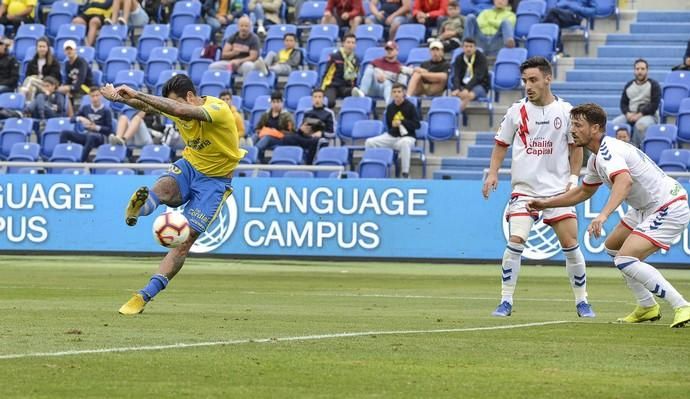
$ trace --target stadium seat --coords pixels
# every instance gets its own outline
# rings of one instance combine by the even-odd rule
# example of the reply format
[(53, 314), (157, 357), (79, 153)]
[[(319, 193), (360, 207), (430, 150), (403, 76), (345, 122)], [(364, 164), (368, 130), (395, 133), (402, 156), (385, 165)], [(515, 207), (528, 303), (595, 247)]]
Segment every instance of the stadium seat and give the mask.
[(358, 59), (362, 59), (367, 49), (373, 47), (379, 46), (383, 38), (384, 29), (382, 25), (376, 24), (363, 24), (358, 26), (355, 32), (356, 40), (356, 46), (355, 53)]
[(135, 175), (136, 173), (133, 169), (127, 168), (110, 168), (112, 169), (107, 169), (104, 174), (109, 175)]
[(17, 111), (22, 112), (25, 106), (25, 96), (20, 93), (9, 92), (0, 94), (0, 109), (8, 109)]
[(142, 67), (147, 63), (155, 48), (165, 47), (170, 34), (170, 29), (169, 25), (161, 24), (148, 24), (150, 25), (145, 25), (137, 43), (137, 60)]
[(80, 46), (77, 50), (78, 55), (83, 58), (90, 65), (94, 62), (95, 58), (96, 51), (95, 48), (88, 46)]
[[(60, 143), (55, 146), (52, 156), (49, 158), (50, 162), (67, 162), (76, 163), (81, 161), (83, 149), (82, 145), (75, 143)], [(57, 173), (61, 173), (66, 168), (57, 168), (53, 167), (55, 168), (50, 168), (50, 173), (56, 174)]]
[(300, 170), (288, 170), (290, 171), (285, 171), (282, 177), (287, 178), (314, 178), (314, 172), (310, 171)]
[(684, 149), (666, 149), (661, 152), (658, 164), (665, 172), (687, 172), (690, 164), (690, 150)]
[(342, 103), (341, 109), (338, 115), (338, 119), (336, 129), (336, 135), (343, 142), (349, 141), (353, 143), (353, 133), (355, 122), (362, 120), (368, 120), (372, 118), (372, 112), (374, 104), (372, 99), (368, 97), (345, 97)]
[(394, 158), (394, 151), (390, 148), (367, 148), (364, 153), (361, 161), (359, 165), (359, 176), (362, 178), (388, 178), (390, 175), (390, 168), (393, 164)]
[[(92, 74), (93, 83), (95, 86), (99, 86), (99, 87), (104, 85), (103, 73), (102, 71), (93, 69), (91, 72)], [(83, 97), (82, 100), (83, 102)]]
[(70, 122), (70, 118), (64, 117), (58, 117), (54, 118), (46, 119), (46, 124), (43, 131), (40, 136), (41, 149), (40, 154), (44, 159), (48, 159), (52, 156), (54, 148), (59, 143), (60, 135), (63, 130), (73, 130), (75, 125)]
[(162, 89), (164, 85), (169, 79), (178, 74), (182, 74), (187, 75), (187, 71), (181, 70), (164, 70), (166, 71), (161, 71), (156, 82), (154, 90), (156, 95), (162, 95)]
[(293, 111), (297, 109), (299, 101), (302, 97), (311, 95), (311, 93), (316, 85), (318, 77), (316, 71), (305, 70), (301, 71), (294, 71), (289, 74), (284, 90), (284, 94), (285, 106), (288, 110)]
[(116, 47), (123, 47), (128, 34), (127, 27), (123, 25), (116, 24), (114, 25), (104, 25), (100, 30), (95, 44), (96, 54), (95, 60), (100, 66), (104, 65), (112, 49)]
[(237, 24), (235, 23), (236, 24), (231, 24), (227, 26), (224, 32), (222, 42), (223, 46), (233, 35), (237, 33), (239, 29)]
[(343, 171), (341, 172), (333, 172), (328, 176), (331, 178), (350, 179), (359, 178), (359, 176), (358, 172), (352, 171)]
[(409, 23), (400, 25), (396, 33), (395, 41), (398, 45), (399, 49), (398, 58), (404, 65), (407, 61), (408, 55), (411, 49), (418, 47), (422, 43), (424, 42), (426, 33), (426, 28), (423, 24)]
[(54, 170), (50, 173), (58, 173), (66, 175), (90, 175), (89, 171), (84, 168), (72, 167), (74, 168), (67, 168), (61, 169), (57, 168), (53, 168)]
[(249, 124), (249, 128), (252, 134), (260, 119), (261, 115), (267, 111), (270, 107), (271, 102), (269, 95), (261, 95), (255, 99), (253, 108), (250, 113)]
[(325, 11), (326, 2), (316, 0), (318, 1), (308, 1), (304, 2), (299, 10), (298, 17), (298, 23), (302, 24), (309, 23), (317, 23), (323, 18)]
[(337, 25), (331, 25), (317, 25), (312, 27), (307, 41), (306, 50), (306, 60), (309, 65), (317, 65), (323, 49), (325, 48), (334, 47), (339, 33), (339, 29)]
[(28, 47), (35, 46), (38, 38), (45, 35), (45, 26), (41, 24), (21, 24), (19, 27), (15, 36), (12, 48), (15, 57), (19, 62), (23, 61)]
[(243, 101), (242, 97), (237, 95), (233, 95), (232, 98), (232, 102), (233, 106), (240, 112), (241, 115), (243, 113), (242, 109)]
[(312, 108), (312, 100), (310, 95), (308, 96), (303, 96), (298, 100), (297, 107), (295, 111), (295, 125), (298, 129), (301, 125), (304, 117), (304, 113), (308, 110)]
[(240, 164), (254, 164), (258, 163), (258, 150), (256, 147), (252, 146), (242, 146), (242, 150), (243, 149), (247, 151), (244, 157), (240, 160)]
[(596, 0), (596, 7), (595, 16), (590, 21), (590, 26), (593, 31), (595, 24), (595, 19), (607, 18), (612, 15), (615, 17), (616, 25), (616, 31), (620, 30), (620, 10), (618, 4), (618, 0)]
[(431, 55), (429, 49), (425, 47), (418, 47), (410, 50), (405, 64), (408, 66), (412, 66), (416, 67), (420, 66), (424, 62), (431, 60)]
[(384, 133), (385, 129), (384, 121), (380, 120), (359, 120), (354, 123), (352, 131), (352, 138), (353, 142), (357, 140), (365, 140), (369, 138), (378, 136)]
[[(303, 154), (304, 150), (298, 146), (278, 146), (273, 149), (271, 159), (269, 164), (274, 165), (299, 165), (303, 163)], [(286, 171), (281, 170), (271, 170), (271, 177), (282, 177)]]
[(143, 86), (144, 82), (144, 72), (140, 70), (121, 70), (117, 72), (115, 79), (113, 83), (116, 86), (122, 85), (126, 85), (139, 90)]
[(204, 24), (195, 24), (184, 27), (183, 33), (177, 46), (179, 50), (178, 57), (178, 61), (183, 65), (189, 64), (193, 57), (194, 52), (198, 49), (203, 48), (208, 44), (211, 38), (211, 26)]
[(322, 49), (319, 58), (319, 60), (316, 66), (316, 70), (318, 75), (318, 82), (322, 82), (325, 75), (328, 64), (331, 54), (338, 50), (334, 47), (327, 47)]
[(268, 26), (268, 27), (262, 50), (262, 56), (266, 56), (270, 52), (276, 52), (276, 53), (284, 48), (283, 42), (285, 34), (290, 33), (297, 35), (297, 26), (290, 24), (277, 24)]
[(230, 88), (231, 82), (231, 73), (228, 71), (207, 70), (203, 75), (199, 87), (200, 95), (218, 97), (222, 91)]
[(181, 37), (186, 26), (196, 24), (201, 15), (202, 7), (201, 2), (197, 0), (193, 0), (189, 1), (176, 1), (169, 19), (171, 28), (170, 35), (171, 39), (177, 42)]
[(418, 154), (420, 161), (422, 164), (422, 177), (426, 178), (427, 159), (426, 158), (426, 144), (428, 137), (428, 131), (429, 129), (428, 122), (424, 121), (420, 121), (420, 128), (415, 131), (417, 140), (414, 147), (412, 149), (412, 154)]
[(25, 167), (21, 168), (18, 168), (16, 172), (9, 172), (7, 173), (27, 174), (42, 174), (44, 173), (44, 169), (36, 167)]
[(177, 48), (171, 47), (157, 47), (152, 50), (144, 69), (145, 83), (151, 91), (155, 86), (161, 73), (166, 70), (173, 70), (177, 60), (178, 52)]
[(428, 137), (431, 142), (450, 140), (456, 140), (456, 152), (459, 153), (460, 147), (460, 138), (458, 120), (459, 122), (461, 100), (456, 97), (435, 97), (432, 100), (427, 116), (427, 121), (429, 126)]
[(606, 135), (611, 137), (615, 137), (616, 135), (616, 131), (617, 131), (622, 128), (626, 130), (630, 135), (631, 133), (631, 127), (627, 123), (625, 124), (617, 125), (619, 124), (614, 124), (611, 122), (607, 122), (606, 127)]
[(540, 22), (545, 14), (546, 10), (546, 3), (542, 0), (523, 0), (518, 5), (516, 13), (516, 19), (514, 36), (516, 40), (526, 41), (531, 26)]
[[(124, 145), (117, 145), (103, 144), (98, 147), (96, 153), (94, 160), (95, 163), (121, 163), (125, 161), (127, 152), (127, 147)], [(100, 169), (100, 173), (99, 173), (97, 169), (97, 174), (101, 174), (106, 170)]]
[(358, 78), (358, 84), (360, 84), (365, 69), (372, 61), (376, 59), (384, 56), (386, 52), (383, 47), (371, 47), (366, 50), (364, 56), (360, 61), (360, 66)]
[(655, 124), (648, 127), (645, 133), (645, 138), (642, 145), (644, 151), (654, 162), (658, 163), (663, 150), (674, 148), (677, 141), (677, 129), (675, 125), (665, 124)]
[(51, 8), (46, 21), (46, 35), (52, 40), (56, 39), (59, 29), (63, 25), (69, 25), (73, 19), (78, 13), (79, 4), (73, 1), (56, 1), (52, 3)]
[(68, 40), (74, 40), (78, 47), (79, 47), (83, 44), (86, 33), (86, 25), (63, 25), (58, 28), (58, 33), (54, 42), (53, 46), (56, 50), (54, 54), (60, 62), (64, 62), (66, 58), (63, 49), (64, 42)]
[(665, 123), (667, 115), (676, 116), (678, 113), (681, 101), (686, 98), (690, 97), (690, 71), (672, 71), (667, 75), (662, 87), (662, 97), (660, 105), (660, 114), (662, 123)]
[(118, 71), (132, 69), (134, 64), (136, 61), (136, 48), (132, 47), (115, 47), (110, 50), (110, 53), (104, 65), (103, 78), (106, 83), (110, 83), (114, 82)]
[(205, 72), (207, 72), (213, 60), (203, 57), (201, 51), (197, 51), (192, 54), (192, 58), (186, 69), (188, 73), (190, 78), (194, 84), (197, 88), (201, 83), (201, 80)]
[(252, 71), (245, 76), (242, 88), (243, 106), (245, 111), (250, 112), (254, 107), (254, 103), (259, 96), (264, 95), (269, 95), (272, 93), (276, 79), (274, 72), (270, 72), (268, 76), (258, 71)]
[(557, 24), (543, 23), (531, 25), (527, 38), (526, 45), (528, 57), (541, 56), (545, 58), (553, 63), (557, 52), (557, 44), (559, 28)]
[(170, 147), (164, 144), (150, 144), (143, 147), (139, 156), (137, 163), (169, 163), (171, 160), (171, 151)]
[[(38, 161), (39, 157), (40, 146), (36, 143), (18, 142), (13, 144), (7, 161), (14, 162), (34, 162)], [(21, 168), (19, 167), (8, 167), (7, 173), (18, 173)]]
[[(349, 164), (349, 150), (345, 147), (323, 147), (318, 150), (313, 164), (320, 166), (342, 166), (346, 168)], [(334, 172), (324, 171), (317, 171), (315, 176), (321, 178), (330, 176)]]
[(2, 128), (2, 132), (12, 131), (17, 132), (23, 134), (26, 136), (30, 136), (33, 130), (33, 125), (34, 119), (26, 117), (28, 118), (11, 118), (5, 119)]
[(498, 53), (493, 71), (493, 79), (492, 86), (495, 92), (495, 101), (499, 101), (499, 92), (504, 91), (513, 90), (521, 88), (522, 83), (521, 79), (520, 66), (527, 58), (527, 50), (523, 48), (501, 48)]
[(678, 114), (676, 118), (676, 124), (678, 131), (678, 141), (684, 143), (690, 143), (690, 96), (689, 98), (683, 99), (680, 104)]

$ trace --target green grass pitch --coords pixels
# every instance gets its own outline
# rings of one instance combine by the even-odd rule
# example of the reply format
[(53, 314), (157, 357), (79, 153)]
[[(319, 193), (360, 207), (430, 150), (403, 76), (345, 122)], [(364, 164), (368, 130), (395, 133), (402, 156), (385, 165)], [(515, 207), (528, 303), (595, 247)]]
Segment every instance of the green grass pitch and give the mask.
[[(68, 256), (3, 256), (0, 260), (0, 398), (164, 398), (635, 398), (686, 398), (690, 389), (690, 329), (669, 329), (673, 311), (662, 303), (663, 320), (639, 325), (620, 325), (614, 321), (634, 308), (633, 300), (617, 270), (610, 268), (588, 269), (589, 295), (598, 317), (592, 321), (578, 320), (564, 268), (560, 267), (523, 267), (512, 318), (498, 319), (490, 316), (498, 301), (500, 282), (498, 266), (373, 263), (369, 262), (244, 261), (191, 258), (176, 279), (136, 318), (117, 315), (118, 307), (147, 282), (159, 259), (151, 258)], [(664, 275), (685, 295), (690, 297), (690, 270), (663, 270)]]

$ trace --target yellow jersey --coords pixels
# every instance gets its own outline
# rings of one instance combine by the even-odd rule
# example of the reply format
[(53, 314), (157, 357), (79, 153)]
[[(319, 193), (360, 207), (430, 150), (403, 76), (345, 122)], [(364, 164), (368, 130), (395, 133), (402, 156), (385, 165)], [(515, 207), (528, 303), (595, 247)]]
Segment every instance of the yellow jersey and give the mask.
[(5, 0), (1, 2), (7, 7), (7, 15), (16, 15), (20, 13), (25, 11), (28, 7), (35, 7), (29, 15), (30, 17), (34, 17), (35, 9), (36, 3), (37, 5), (37, 0)]
[(190, 162), (193, 167), (205, 175), (212, 177), (221, 177), (229, 175), (247, 152), (239, 147), (239, 137), (234, 117), (227, 103), (215, 97), (205, 96), (202, 108), (209, 118), (209, 123), (197, 120), (184, 120), (165, 114), (170, 119), (174, 122), (186, 146), (183, 152), (183, 158)]

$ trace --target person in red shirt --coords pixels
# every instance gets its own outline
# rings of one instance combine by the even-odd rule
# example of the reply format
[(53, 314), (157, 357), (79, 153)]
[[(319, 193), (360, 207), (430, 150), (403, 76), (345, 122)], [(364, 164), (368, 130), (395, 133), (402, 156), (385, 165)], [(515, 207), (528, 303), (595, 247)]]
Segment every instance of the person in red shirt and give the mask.
[(439, 17), (443, 17), (447, 15), (448, 4), (448, 0), (418, 0), (414, 2), (413, 14), (413, 18), (417, 23), (424, 24), (428, 27), (433, 27), (437, 25), (438, 19)]
[(364, 15), (362, 0), (328, 0), (321, 23), (324, 24), (336, 24), (341, 27), (350, 27), (350, 32), (354, 33), (358, 25), (362, 23), (362, 19)]

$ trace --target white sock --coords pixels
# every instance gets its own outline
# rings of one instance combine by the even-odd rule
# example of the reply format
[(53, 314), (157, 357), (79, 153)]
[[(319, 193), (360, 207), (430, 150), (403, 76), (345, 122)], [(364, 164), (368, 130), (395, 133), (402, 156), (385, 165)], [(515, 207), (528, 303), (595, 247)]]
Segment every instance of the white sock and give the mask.
[[(643, 307), (650, 307), (656, 305), (656, 302), (653, 295), (646, 289), (644, 285), (640, 283), (628, 276), (624, 273), (622, 273), (624, 279), (628, 287), (632, 292), (638, 304)], [(607, 254), (613, 258), (617, 257), (618, 251), (605, 248)]]
[(574, 295), (576, 304), (583, 302), (587, 302), (586, 279), (586, 266), (584, 257), (578, 245), (573, 246), (575, 247), (568, 248), (564, 248), (563, 252), (566, 259), (566, 269)]
[(617, 255), (614, 259), (614, 264), (627, 276), (640, 283), (653, 294), (667, 301), (675, 309), (679, 307), (690, 305), (682, 296), (661, 274), (659, 271), (650, 265), (634, 257)]
[(513, 301), (513, 296), (516, 286), (519, 273), (521, 266), (521, 255), (524, 249), (524, 244), (509, 242), (504, 253), (502, 264), (502, 297), (501, 302), (506, 301), (512, 305)]

